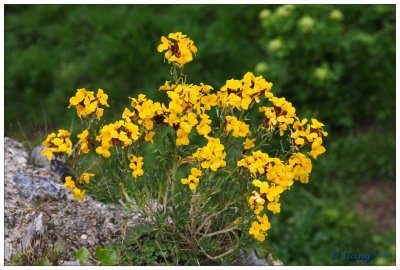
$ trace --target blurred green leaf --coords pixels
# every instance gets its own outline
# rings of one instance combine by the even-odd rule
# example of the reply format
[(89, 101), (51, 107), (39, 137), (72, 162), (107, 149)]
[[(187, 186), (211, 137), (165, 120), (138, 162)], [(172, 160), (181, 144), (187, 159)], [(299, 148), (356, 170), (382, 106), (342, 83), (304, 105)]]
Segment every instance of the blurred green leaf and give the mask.
[(90, 255), (90, 254), (87, 248), (83, 247), (82, 247), (77, 251), (75, 253), (75, 257), (80, 261), (78, 262), (82, 265), (89, 259)]
[(118, 256), (115, 250), (109, 247), (105, 249), (99, 248), (101, 247), (96, 247), (95, 252), (95, 254), (97, 258), (99, 261), (99, 265), (108, 266), (118, 265)]

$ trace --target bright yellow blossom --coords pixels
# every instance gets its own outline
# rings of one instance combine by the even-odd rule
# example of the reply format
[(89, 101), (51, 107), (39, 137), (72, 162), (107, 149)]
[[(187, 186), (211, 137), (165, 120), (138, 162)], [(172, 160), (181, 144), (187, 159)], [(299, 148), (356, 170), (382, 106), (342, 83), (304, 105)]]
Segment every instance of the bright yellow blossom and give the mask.
[(84, 183), (89, 184), (91, 176), (92, 177), (96, 175), (92, 173), (83, 173), (80, 177), (80, 181), (81, 183), (86, 182)]
[(144, 163), (143, 162), (143, 157), (137, 156), (130, 154), (129, 153), (128, 158), (130, 162), (129, 167), (133, 170), (132, 175), (135, 178), (139, 177), (137, 176), (141, 176), (145, 173), (144, 172), (142, 168)]
[(197, 49), (192, 40), (191, 40), (185, 35), (180, 32), (175, 33), (170, 33), (168, 36), (169, 39), (163, 36), (161, 38), (161, 44), (157, 46), (157, 51), (160, 52), (166, 51), (165, 58), (170, 62), (174, 63), (180, 67), (189, 62), (192, 61), (193, 57), (192, 54), (197, 52)]
[(71, 176), (67, 176), (66, 175), (65, 180), (64, 186), (70, 190), (73, 190), (71, 189), (75, 188), (75, 182), (73, 181)]

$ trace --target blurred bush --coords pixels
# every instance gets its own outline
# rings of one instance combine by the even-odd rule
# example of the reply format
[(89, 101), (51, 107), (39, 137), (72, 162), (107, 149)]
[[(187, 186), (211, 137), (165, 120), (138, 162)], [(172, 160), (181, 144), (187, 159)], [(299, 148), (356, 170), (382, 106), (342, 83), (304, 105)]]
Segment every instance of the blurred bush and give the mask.
[(161, 64), (163, 60), (156, 50), (162, 35), (181, 30), (195, 40), (201, 40), (195, 64), (185, 67), (190, 80), (195, 83), (206, 82), (220, 88), (230, 77), (240, 77), (253, 67), (262, 54), (261, 48), (257, 48), (256, 41), (262, 30), (258, 20), (258, 14), (262, 7), (239, 5), (235, 6), (177, 5), (18, 5), (7, 5), (5, 9), (5, 112), (5, 123), (6, 131), (14, 131), (19, 120), (27, 133), (34, 127), (42, 128), (45, 118), (52, 121), (54, 128), (69, 125), (74, 112), (65, 113), (69, 98), (74, 94), (77, 88), (85, 87), (92, 90), (103, 88), (110, 96), (111, 110), (107, 111), (105, 116), (111, 118), (119, 117), (123, 110), (129, 103), (128, 96), (134, 96), (143, 92), (151, 98), (158, 98), (158, 87), (170, 78), (168, 68)]
[(284, 5), (262, 10), (258, 16), (265, 31), (260, 42), (265, 51), (264, 60), (259, 62), (255, 67), (256, 72), (265, 76), (275, 83), (274, 91), (290, 97), (295, 104), (305, 103), (308, 110), (332, 128), (348, 128), (354, 125), (358, 126), (367, 125), (377, 122), (382, 124), (394, 126), (395, 122), (395, 9), (394, 5)]

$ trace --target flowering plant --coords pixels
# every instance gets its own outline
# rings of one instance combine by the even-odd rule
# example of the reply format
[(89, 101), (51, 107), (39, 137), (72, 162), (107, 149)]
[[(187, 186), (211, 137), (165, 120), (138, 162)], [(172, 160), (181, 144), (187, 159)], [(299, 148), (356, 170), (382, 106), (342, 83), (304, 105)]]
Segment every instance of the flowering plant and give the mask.
[[(177, 243), (180, 249), (200, 254), (211, 260), (221, 259), (237, 251), (245, 245), (264, 241), (271, 226), (268, 216), (281, 212), (280, 196), (292, 188), (295, 181), (307, 184), (312, 168), (311, 157), (315, 159), (326, 150), (322, 144), (327, 134), (322, 123), (315, 119), (298, 118), (294, 105), (282, 97), (275, 97), (271, 91), (272, 84), (261, 76), (256, 77), (249, 71), (240, 79), (230, 79), (215, 92), (212, 86), (205, 84), (187, 84), (183, 66), (192, 60), (197, 49), (193, 41), (180, 32), (163, 37), (157, 50), (162, 53), (171, 66), (172, 80), (164, 83), (158, 90), (166, 92), (169, 100), (166, 104), (149, 99), (143, 94), (130, 98), (130, 107), (124, 109), (120, 119), (112, 123), (104, 124), (100, 121), (104, 110), (102, 106), (109, 107), (107, 94), (100, 88), (96, 94), (83, 88), (77, 90), (75, 96), (71, 97), (69, 107), (74, 106), (78, 115), (86, 127), (77, 137), (79, 141), (73, 146), (68, 131), (63, 130), (49, 135), (42, 145), (49, 147), (42, 152), (51, 160), (64, 152), (78, 164), (81, 156), (94, 152), (102, 159), (118, 161), (116, 166), (110, 166), (107, 170), (118, 171), (112, 175), (121, 193), (120, 203), (130, 210), (138, 212), (152, 227), (152, 231), (166, 243)], [(65, 186), (73, 191), (73, 196), (83, 202), (85, 194), (84, 185), (89, 183), (94, 174), (86, 171), (77, 179), (67, 176)], [(158, 165), (151, 168), (144, 167), (147, 162), (143, 155), (146, 143), (155, 145), (152, 154)]]

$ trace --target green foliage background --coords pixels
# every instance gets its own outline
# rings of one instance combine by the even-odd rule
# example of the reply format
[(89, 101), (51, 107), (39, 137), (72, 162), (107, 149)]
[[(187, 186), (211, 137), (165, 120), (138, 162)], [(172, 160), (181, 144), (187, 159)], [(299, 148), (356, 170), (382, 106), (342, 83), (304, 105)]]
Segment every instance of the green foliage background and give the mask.
[[(128, 97), (144, 93), (149, 97), (162, 101), (165, 97), (156, 90), (170, 77), (168, 67), (156, 51), (161, 36), (171, 32), (182, 31), (195, 41), (199, 51), (194, 61), (184, 68), (189, 81), (195, 83), (203, 82), (218, 88), (231, 78), (240, 78), (249, 70), (261, 74), (274, 83), (273, 92), (290, 100), (299, 111), (300, 116), (316, 117), (326, 125), (330, 134), (326, 143), (327, 153), (316, 160), (309, 185), (297, 185), (282, 198), (282, 214), (273, 217), (269, 240), (259, 250), (259, 255), (268, 250), (287, 265), (380, 264), (394, 264), (395, 232), (391, 229), (378, 233), (373, 230), (374, 221), (367, 218), (374, 213), (362, 213), (355, 208), (362, 196), (360, 189), (363, 185), (372, 184), (381, 193), (381, 185), (394, 185), (395, 173), (395, 5), (300, 5), (292, 6), (268, 5), (86, 5), (5, 5), (5, 135), (23, 139), (29, 148), (43, 140), (46, 132), (79, 124), (74, 111), (67, 109), (69, 97), (82, 87), (93, 90), (103, 88), (109, 96), (111, 108), (105, 112), (106, 119), (117, 119), (129, 102)], [(391, 252), (391, 257), (377, 258), (370, 262), (356, 261), (333, 261), (331, 255), (337, 251), (358, 253)], [(333, 10), (339, 10), (343, 17), (333, 15)]]

